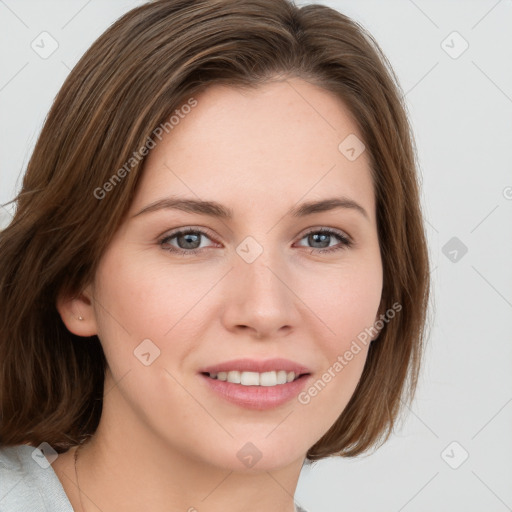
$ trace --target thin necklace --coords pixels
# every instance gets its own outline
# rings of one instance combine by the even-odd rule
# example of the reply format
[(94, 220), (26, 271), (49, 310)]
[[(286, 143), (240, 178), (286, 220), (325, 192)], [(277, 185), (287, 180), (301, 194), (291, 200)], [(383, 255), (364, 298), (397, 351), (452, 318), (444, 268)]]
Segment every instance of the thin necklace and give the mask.
[(79, 492), (79, 497), (80, 501), (81, 511), (84, 512), (84, 509), (81, 496), (81, 491), (78, 478), (77, 467), (77, 465), (78, 453), (83, 444), (80, 444), (75, 451), (74, 457), (75, 467), (75, 475)]

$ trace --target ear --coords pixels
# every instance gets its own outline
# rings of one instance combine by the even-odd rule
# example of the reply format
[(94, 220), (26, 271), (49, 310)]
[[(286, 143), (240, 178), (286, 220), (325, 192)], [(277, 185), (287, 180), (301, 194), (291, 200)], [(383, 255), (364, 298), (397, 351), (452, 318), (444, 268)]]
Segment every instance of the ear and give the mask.
[(70, 332), (79, 336), (86, 337), (96, 335), (98, 331), (95, 313), (93, 305), (92, 294), (92, 288), (89, 286), (77, 295), (67, 295), (64, 293), (59, 293), (56, 303), (56, 307), (64, 324)]

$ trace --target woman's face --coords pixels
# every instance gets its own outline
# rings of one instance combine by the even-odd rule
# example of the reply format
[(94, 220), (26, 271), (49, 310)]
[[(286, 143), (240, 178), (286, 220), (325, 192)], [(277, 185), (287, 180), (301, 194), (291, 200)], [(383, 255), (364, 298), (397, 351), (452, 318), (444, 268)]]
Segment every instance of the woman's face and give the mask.
[[(355, 137), (362, 138), (346, 107), (330, 93), (298, 79), (267, 84), (249, 92), (217, 85), (196, 96), (197, 103), (149, 153), (141, 181), (127, 218), (102, 257), (94, 282), (87, 291), (92, 298), (91, 314), (108, 362), (106, 389), (117, 388), (105, 396), (102, 429), (122, 424), (126, 437), (136, 436), (187, 458), (239, 472), (250, 467), (266, 470), (301, 461), (310, 447), (333, 425), (352, 396), (365, 364), (368, 347), (360, 343), (358, 353), (351, 348), (358, 335), (375, 322), (382, 291), (382, 267), (377, 232), (374, 192), (367, 155)], [(328, 200), (346, 201), (345, 206), (301, 209), (303, 204)], [(206, 370), (249, 384), (223, 381), (207, 376)], [(173, 209), (170, 201), (191, 201)], [(302, 375), (297, 381), (282, 385), (281, 381)], [(202, 200), (219, 206), (197, 206)], [(190, 230), (189, 234), (175, 234), (181, 230)], [(218, 215), (221, 209), (232, 216)]]

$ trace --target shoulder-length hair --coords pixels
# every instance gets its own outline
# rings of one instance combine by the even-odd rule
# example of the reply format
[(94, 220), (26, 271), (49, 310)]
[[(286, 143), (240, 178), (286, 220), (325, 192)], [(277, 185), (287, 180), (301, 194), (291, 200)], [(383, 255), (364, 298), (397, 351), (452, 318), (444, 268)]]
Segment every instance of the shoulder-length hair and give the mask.
[(323, 5), (296, 6), (289, 0), (157, 0), (133, 9), (118, 20), (94, 43), (72, 70), (54, 101), (26, 170), (11, 224), (0, 233), (0, 445), (48, 443), (61, 453), (96, 432), (101, 414), (106, 361), (97, 335), (84, 340), (68, 331), (57, 312), (56, 301), (59, 293), (77, 294), (92, 280), (99, 261), (130, 206), (145, 160), (139, 152), (182, 104), (212, 84), (220, 84), (251, 89), (276, 77), (300, 77), (333, 93), (344, 102), (356, 120), (370, 158), (384, 277), (380, 313), (399, 303), (402, 311), (383, 327), (377, 340), (371, 343), (362, 376), (346, 408), (329, 431), (308, 450), (307, 459), (311, 461), (334, 455), (352, 457), (389, 438), (403, 402), (411, 402), (415, 394), (425, 340), (430, 283), (428, 253), (421, 210), (414, 144), (400, 87), (391, 66), (370, 34), (345, 15)]

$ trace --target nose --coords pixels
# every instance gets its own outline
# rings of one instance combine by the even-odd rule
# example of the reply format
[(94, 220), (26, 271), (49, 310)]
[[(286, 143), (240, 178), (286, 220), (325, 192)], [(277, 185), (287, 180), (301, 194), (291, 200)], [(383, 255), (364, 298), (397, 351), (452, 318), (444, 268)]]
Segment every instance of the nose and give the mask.
[(257, 339), (269, 339), (285, 336), (292, 332), (298, 323), (299, 313), (297, 308), (299, 300), (293, 291), (290, 268), (266, 249), (255, 260), (249, 263), (240, 257), (235, 259), (233, 270), (226, 277), (225, 288), (225, 305), (223, 317), (223, 322), (226, 329), (230, 331), (252, 336)]

